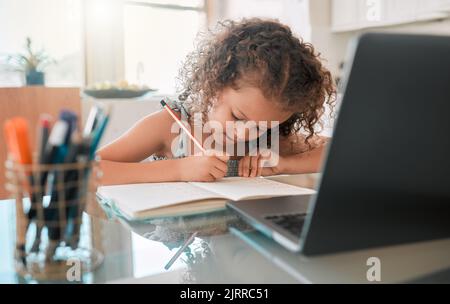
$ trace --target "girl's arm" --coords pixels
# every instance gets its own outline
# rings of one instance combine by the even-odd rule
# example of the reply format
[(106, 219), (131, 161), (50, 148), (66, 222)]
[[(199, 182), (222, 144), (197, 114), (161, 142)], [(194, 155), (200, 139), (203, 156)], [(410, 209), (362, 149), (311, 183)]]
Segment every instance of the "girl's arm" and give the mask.
[(274, 170), (278, 170), (278, 174), (290, 174), (313, 173), (318, 173), (321, 169), (322, 161), (325, 149), (325, 144), (309, 151), (297, 154), (288, 155), (280, 157), (279, 167)]
[(135, 124), (131, 129), (114, 141), (108, 144), (97, 151), (97, 155), (103, 160), (122, 162), (139, 162), (147, 158), (156, 152), (157, 152), (165, 148), (165, 140), (169, 137), (171, 124), (171, 117), (164, 111), (159, 111), (159, 112), (146, 116)]
[(143, 182), (160, 181), (164, 180), (169, 181), (176, 179), (176, 171), (173, 161), (164, 161), (164, 163), (142, 163), (140, 162), (153, 154), (165, 148), (165, 141), (170, 133), (171, 119), (167, 113), (163, 111), (159, 111), (144, 118), (139, 121), (128, 131), (116, 140), (97, 151), (97, 155), (100, 156), (101, 184), (108, 184), (135, 183)]
[(189, 157), (181, 159), (173, 159), (142, 163), (141, 161), (156, 153), (165, 151), (169, 153), (172, 140), (177, 134), (171, 134), (171, 129), (173, 121), (169, 114), (165, 110), (160, 112), (150, 115), (142, 119), (125, 134), (113, 142), (100, 149), (97, 153), (100, 157), (100, 183), (104, 185), (134, 183), (159, 182), (186, 181), (213, 181), (226, 175), (227, 169), (226, 163), (227, 158), (223, 157), (209, 156), (201, 156)]
[(239, 168), (239, 175), (245, 177), (266, 176), (284, 174), (297, 174), (316, 173), (321, 170), (322, 161), (328, 139), (328, 138), (316, 136), (315, 138), (311, 139), (311, 146), (308, 146), (304, 141), (304, 136), (300, 135), (295, 135), (288, 138), (280, 139), (280, 152), (278, 156), (278, 162), (271, 167), (261, 167), (264, 160), (268, 158), (261, 155), (252, 157), (246, 156), (240, 161)]
[(305, 138), (302, 134), (297, 134), (284, 139), (280, 139), (280, 155), (278, 166), (271, 168), (266, 168), (266, 170), (261, 173), (264, 175), (269, 175), (274, 173), (279, 174), (291, 174), (316, 173), (320, 171), (324, 154), (329, 138), (319, 136), (315, 136), (309, 140), (310, 146), (305, 142)]
[(132, 183), (161, 182), (168, 182), (180, 180), (177, 168), (177, 160), (166, 160), (143, 163), (132, 162), (134, 163), (100, 160), (100, 167), (101, 173), (100, 184), (105, 185), (125, 184)]
[(280, 156), (278, 165), (276, 167), (263, 169), (262, 175), (269, 175), (274, 173), (279, 174), (297, 174), (316, 173), (320, 171), (324, 154), (329, 138), (319, 136), (315, 136), (310, 139), (310, 146), (305, 142), (305, 138), (303, 135), (297, 134), (284, 139), (280, 139)]

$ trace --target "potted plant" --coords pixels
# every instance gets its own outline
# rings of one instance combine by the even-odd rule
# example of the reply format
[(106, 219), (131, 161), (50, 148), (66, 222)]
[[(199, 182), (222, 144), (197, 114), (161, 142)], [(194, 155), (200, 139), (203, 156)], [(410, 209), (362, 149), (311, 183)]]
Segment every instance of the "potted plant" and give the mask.
[(7, 57), (8, 62), (14, 67), (16, 71), (24, 72), (26, 80), (26, 85), (45, 85), (45, 77), (44, 70), (48, 65), (56, 63), (56, 61), (50, 58), (44, 50), (34, 51), (32, 47), (32, 42), (31, 38), (27, 37), (26, 42), (25, 54), (20, 53), (15, 55), (11, 55)]

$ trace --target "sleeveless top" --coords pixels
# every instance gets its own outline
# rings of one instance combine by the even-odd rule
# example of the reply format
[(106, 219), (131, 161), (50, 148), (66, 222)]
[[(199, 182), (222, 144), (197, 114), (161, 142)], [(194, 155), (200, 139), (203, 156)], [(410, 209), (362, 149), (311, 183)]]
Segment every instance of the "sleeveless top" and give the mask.
[[(173, 158), (183, 158), (188, 156), (189, 152), (188, 150), (190, 146), (189, 144), (191, 139), (187, 135), (184, 130), (180, 129), (180, 134), (178, 137), (178, 143), (176, 143), (174, 151), (172, 151), (173, 155)], [(180, 114), (181, 120), (186, 122), (190, 117), (190, 113), (186, 108), (181, 101), (176, 100), (172, 100), (168, 98), (164, 98), (165, 102), (168, 104), (171, 109)], [(227, 165), (228, 166), (227, 171), (226, 177), (233, 177), (238, 176), (238, 168), (239, 160), (228, 160)], [(156, 161), (160, 160), (169, 159), (165, 156), (160, 156), (152, 155), (150, 158), (151, 161)]]

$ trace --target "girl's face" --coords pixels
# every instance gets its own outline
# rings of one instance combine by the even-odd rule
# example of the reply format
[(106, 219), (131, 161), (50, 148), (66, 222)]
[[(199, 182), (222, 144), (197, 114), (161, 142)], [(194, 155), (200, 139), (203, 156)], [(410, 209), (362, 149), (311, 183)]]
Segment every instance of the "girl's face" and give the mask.
[[(222, 127), (224, 134), (224, 140), (228, 137), (229, 140), (240, 141), (246, 141), (256, 139), (260, 127), (266, 125), (269, 129), (274, 122), (280, 124), (286, 121), (295, 113), (282, 109), (278, 103), (267, 99), (263, 95), (260, 89), (253, 87), (244, 87), (239, 89), (227, 88), (221, 92), (215, 105), (209, 114), (209, 121), (219, 122)], [(233, 122), (233, 129), (228, 132), (226, 128), (227, 122)]]

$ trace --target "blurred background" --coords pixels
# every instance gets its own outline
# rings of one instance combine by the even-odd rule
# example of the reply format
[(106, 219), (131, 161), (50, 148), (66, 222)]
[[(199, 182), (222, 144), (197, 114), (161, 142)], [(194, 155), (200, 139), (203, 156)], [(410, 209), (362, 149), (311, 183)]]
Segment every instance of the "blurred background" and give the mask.
[(327, 64), (335, 76), (339, 76), (341, 64), (344, 60), (348, 41), (355, 35), (365, 30), (400, 31), (450, 34), (450, 1), (444, 0), (223, 0), (138, 0), (134, 1), (120, 0), (0, 0), (0, 19), (2, 23), (0, 30), (0, 87), (23, 86), (26, 82), (22, 73), (11, 68), (6, 59), (8, 55), (20, 53), (24, 50), (27, 36), (31, 39), (34, 47), (38, 50), (42, 49), (57, 62), (49, 65), (45, 68), (45, 85), (52, 87), (68, 86), (83, 87), (107, 81), (114, 82), (125, 80), (130, 83), (148, 86), (163, 94), (175, 93), (177, 71), (186, 54), (193, 49), (197, 32), (205, 30), (220, 20), (254, 16), (276, 18), (292, 27), (294, 32), (316, 46), (327, 60)]
[[(107, 102), (113, 105), (113, 115), (101, 143), (111, 142), (133, 125), (138, 119), (159, 109), (160, 96), (176, 96), (178, 71), (187, 53), (194, 49), (197, 33), (213, 27), (218, 21), (246, 17), (263, 17), (274, 18), (290, 26), (295, 34), (312, 43), (321, 54), (337, 81), (341, 79), (348, 45), (352, 38), (365, 31), (393, 31), (450, 35), (450, 0), (204, 0), (0, 0), (0, 124), (9, 117), (19, 115), (27, 117), (32, 125), (37, 123), (40, 113), (49, 113), (56, 116), (61, 108), (68, 108), (79, 114), (83, 123), (93, 103)], [(0, 165), (4, 162), (6, 155), (2, 136), (0, 142)], [(331, 135), (332, 121), (326, 121), (324, 135)], [(5, 193), (0, 188), (0, 199)], [(0, 174), (0, 185), (4, 175)]]

